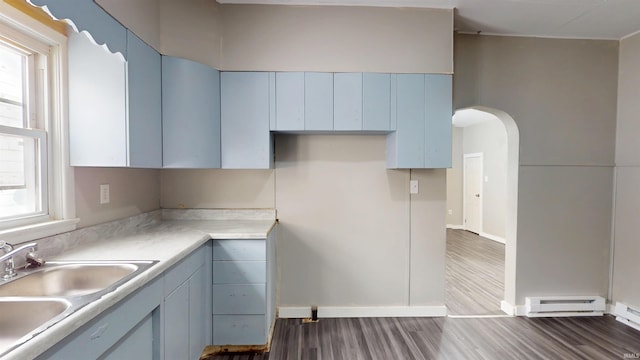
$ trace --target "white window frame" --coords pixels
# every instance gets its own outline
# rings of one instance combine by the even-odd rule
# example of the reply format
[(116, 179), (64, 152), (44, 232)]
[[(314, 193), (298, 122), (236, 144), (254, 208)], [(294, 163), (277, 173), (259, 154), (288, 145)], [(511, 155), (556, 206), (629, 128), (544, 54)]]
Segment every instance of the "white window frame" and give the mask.
[[(74, 230), (79, 220), (75, 218), (74, 173), (69, 165), (68, 128), (68, 102), (66, 77), (67, 65), (67, 38), (63, 35), (7, 4), (0, 1), (0, 32), (4, 37), (13, 39), (21, 45), (43, 43), (48, 49), (32, 49), (39, 52), (48, 52), (48, 94), (37, 106), (42, 106), (47, 116), (41, 135), (47, 138), (40, 143), (46, 147), (46, 166), (47, 172), (43, 175), (47, 180), (47, 185), (43, 187), (48, 207), (48, 214), (12, 221), (12, 227), (0, 229), (0, 240), (15, 244), (38, 239)], [(29, 130), (29, 137), (33, 137), (33, 130)], [(13, 129), (19, 133), (22, 129)]]

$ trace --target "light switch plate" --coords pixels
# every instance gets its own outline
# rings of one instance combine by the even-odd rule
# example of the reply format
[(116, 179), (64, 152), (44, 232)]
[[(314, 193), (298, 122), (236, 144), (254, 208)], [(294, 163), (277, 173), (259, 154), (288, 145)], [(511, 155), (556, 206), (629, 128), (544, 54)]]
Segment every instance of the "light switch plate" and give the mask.
[(410, 194), (418, 194), (419, 190), (419, 185), (418, 180), (410, 180)]
[(109, 184), (101, 184), (100, 187), (100, 204), (108, 204), (110, 201), (110, 188)]

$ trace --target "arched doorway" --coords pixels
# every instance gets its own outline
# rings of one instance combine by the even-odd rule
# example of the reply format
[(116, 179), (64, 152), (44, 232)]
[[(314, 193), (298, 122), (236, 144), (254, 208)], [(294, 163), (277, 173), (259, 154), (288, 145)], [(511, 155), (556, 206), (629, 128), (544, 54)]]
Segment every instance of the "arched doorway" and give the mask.
[[(503, 218), (503, 234), (500, 238), (504, 243), (504, 247), (500, 250), (504, 252), (504, 293), (500, 304), (495, 304), (496, 310), (500, 309), (508, 315), (514, 315), (516, 272), (517, 219), (518, 199), (519, 146), (519, 131), (515, 122), (511, 116), (505, 112), (500, 110), (481, 106), (474, 106), (469, 108), (459, 109), (455, 112), (471, 110), (478, 116), (495, 119), (495, 123), (501, 124), (506, 134), (506, 143), (504, 147), (503, 169), (504, 175), (503, 197), (500, 204), (501, 211)], [(483, 153), (466, 154), (459, 152), (458, 171), (462, 172), (461, 168), (468, 161), (478, 156), (482, 160)], [(467, 230), (464, 222), (469, 214), (460, 217), (462, 221), (457, 228)], [(470, 230), (481, 235), (490, 236), (482, 232), (482, 225), (479, 231)], [(464, 183), (456, 184), (463, 194)], [(481, 174), (482, 181), (487, 182), (489, 177)], [(479, 196), (481, 192), (474, 191), (472, 195)], [(497, 314), (501, 312), (495, 311), (487, 314)], [(448, 209), (448, 216), (452, 213), (452, 209)], [(483, 217), (481, 212), (480, 218), (482, 222)]]

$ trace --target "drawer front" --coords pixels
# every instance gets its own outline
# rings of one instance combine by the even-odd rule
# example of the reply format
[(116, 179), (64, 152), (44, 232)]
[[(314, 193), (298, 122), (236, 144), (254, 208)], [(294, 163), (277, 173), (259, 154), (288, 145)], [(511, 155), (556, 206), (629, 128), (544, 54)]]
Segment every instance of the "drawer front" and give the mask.
[(267, 341), (267, 337), (265, 331), (265, 315), (213, 315), (213, 345), (264, 345)]
[(213, 242), (213, 260), (266, 260), (266, 240), (217, 240)]
[(266, 289), (264, 284), (237, 285), (235, 284), (218, 284), (213, 286), (213, 314), (265, 314), (266, 308)]
[(166, 297), (168, 295), (173, 291), (202, 266), (206, 263), (206, 257), (207, 247), (203, 246), (192, 253), (165, 272), (164, 277), (164, 293)]
[(266, 282), (266, 261), (213, 261), (213, 284), (261, 284)]

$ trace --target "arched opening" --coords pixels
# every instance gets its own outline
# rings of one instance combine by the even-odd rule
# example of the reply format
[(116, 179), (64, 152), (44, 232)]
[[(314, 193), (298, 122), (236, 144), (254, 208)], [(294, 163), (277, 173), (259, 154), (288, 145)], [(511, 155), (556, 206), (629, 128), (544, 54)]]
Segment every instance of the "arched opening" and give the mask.
[[(491, 144), (479, 151), (471, 139), (465, 144), (466, 150), (462, 151), (462, 131), (456, 132), (459, 128), (454, 129), (454, 147), (459, 145), (459, 150), (454, 152), (454, 164), (450, 172), (455, 175), (447, 177), (449, 197), (453, 187), (459, 191), (457, 202), (461, 205), (453, 210), (448, 205), (447, 224), (449, 228), (460, 229), (477, 234), (479, 238), (486, 238), (505, 243), (494, 250), (502, 257), (504, 273), (503, 296), (493, 304), (494, 311), (486, 312), (479, 311), (463, 313), (459, 315), (497, 315), (503, 312), (509, 315), (514, 315), (516, 270), (517, 220), (518, 198), (519, 150), (519, 133), (516, 123), (510, 115), (500, 110), (481, 106), (475, 106), (456, 110), (456, 116), (464, 113), (473, 115), (475, 123), (460, 124), (460, 119), (457, 126), (477, 125), (482, 122), (492, 123), (492, 125), (476, 126), (474, 131), (465, 132), (479, 138), (491, 134), (495, 135), (494, 142), (501, 145)], [(480, 209), (479, 220), (472, 221), (474, 209), (474, 200), (481, 197), (480, 208), (490, 209), (485, 215)], [(487, 197), (494, 203), (484, 204), (484, 188), (489, 196), (493, 190), (494, 197)], [(500, 164), (494, 166), (494, 172), (484, 173), (484, 169), (490, 166), (491, 162)], [(496, 226), (496, 220), (491, 223), (491, 218), (502, 217)], [(474, 178), (480, 178), (478, 185), (474, 185)], [(464, 291), (457, 291), (458, 296), (464, 296)], [(496, 191), (502, 192), (499, 196), (494, 195)], [(479, 133), (477, 129), (483, 129), (484, 133)], [(479, 282), (477, 278), (472, 281), (477, 284)], [(469, 302), (477, 301), (470, 297)], [(457, 211), (457, 217), (451, 215)], [(447, 267), (453, 266), (454, 260)], [(447, 256), (452, 259), (450, 251)], [(493, 226), (494, 230), (486, 230)], [(456, 274), (463, 276), (464, 272)], [(499, 169), (499, 176), (495, 175)], [(452, 315), (457, 311), (450, 311)], [(457, 292), (453, 291), (448, 296)], [(501, 230), (495, 230), (497, 226)], [(467, 218), (471, 221), (466, 223)]]

